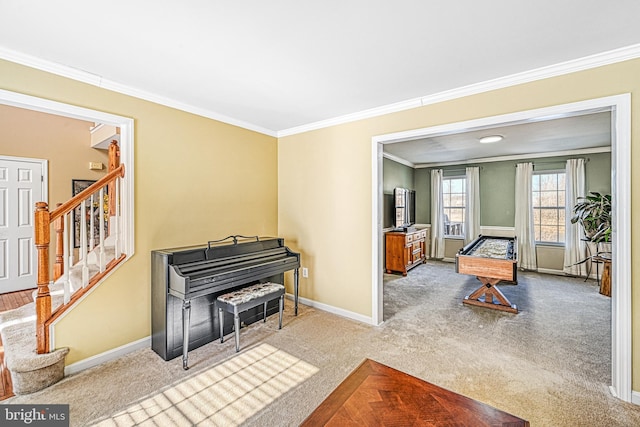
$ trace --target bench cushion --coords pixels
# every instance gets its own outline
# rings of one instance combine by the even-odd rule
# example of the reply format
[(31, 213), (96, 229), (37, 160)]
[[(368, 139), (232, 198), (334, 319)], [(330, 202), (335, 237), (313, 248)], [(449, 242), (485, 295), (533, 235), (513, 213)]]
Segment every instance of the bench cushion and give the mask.
[(285, 289), (283, 285), (275, 283), (268, 282), (254, 285), (244, 288), (222, 295), (217, 298), (220, 302), (233, 306), (235, 306), (249, 302), (253, 300), (258, 299), (271, 294), (282, 293)]

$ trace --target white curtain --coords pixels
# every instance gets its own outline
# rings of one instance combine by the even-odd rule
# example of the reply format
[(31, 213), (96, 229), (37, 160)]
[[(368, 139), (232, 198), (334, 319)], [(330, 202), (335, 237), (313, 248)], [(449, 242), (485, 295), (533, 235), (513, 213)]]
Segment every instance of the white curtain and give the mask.
[(573, 215), (573, 208), (578, 201), (578, 197), (585, 197), (585, 163), (584, 159), (568, 159), (566, 165), (565, 192), (565, 233), (564, 272), (573, 275), (582, 275), (587, 276), (586, 263), (575, 265), (576, 263), (585, 259), (587, 251), (586, 242), (582, 240), (583, 236), (583, 232), (579, 223), (571, 224), (571, 218)]
[(521, 163), (516, 165), (515, 206), (515, 233), (518, 240), (518, 256), (520, 268), (530, 270), (537, 270), (537, 264), (533, 218), (532, 193), (532, 185), (533, 163)]
[(479, 184), (479, 167), (466, 167), (466, 209), (464, 233), (464, 239), (465, 245), (477, 238), (480, 233), (480, 207)]
[(436, 169), (431, 171), (431, 232), (432, 236), (431, 247), (431, 255), (433, 258), (440, 259), (444, 258), (444, 213), (443, 206), (442, 183), (443, 172), (442, 169)]

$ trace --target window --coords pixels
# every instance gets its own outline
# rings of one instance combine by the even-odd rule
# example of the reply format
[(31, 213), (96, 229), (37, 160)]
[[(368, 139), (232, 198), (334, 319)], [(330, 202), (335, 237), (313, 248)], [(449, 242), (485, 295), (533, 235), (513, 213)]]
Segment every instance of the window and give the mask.
[(534, 172), (532, 179), (533, 213), (534, 219), (535, 238), (536, 242), (547, 243), (565, 243), (565, 171), (545, 171), (543, 172)]
[(466, 177), (448, 177), (443, 179), (443, 186), (442, 190), (443, 196), (444, 226), (445, 224), (445, 236), (450, 237), (464, 237), (465, 208), (466, 192)]

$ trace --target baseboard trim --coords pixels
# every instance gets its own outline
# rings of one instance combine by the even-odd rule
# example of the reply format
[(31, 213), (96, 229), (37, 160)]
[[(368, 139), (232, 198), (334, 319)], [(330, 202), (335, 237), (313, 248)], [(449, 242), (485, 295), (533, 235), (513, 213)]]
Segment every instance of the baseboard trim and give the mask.
[[(586, 279), (586, 276), (578, 276), (565, 273), (563, 270), (549, 269), (542, 268), (538, 268), (536, 271), (539, 273), (549, 274), (554, 275), (561, 276), (572, 277), (580, 279)], [(592, 273), (589, 277), (589, 279), (598, 280), (598, 276), (594, 273)]]
[(539, 273), (549, 274), (554, 275), (563, 276), (567, 275), (561, 270), (551, 269), (542, 268), (538, 268), (537, 271)]
[(632, 390), (632, 398), (631, 403), (632, 403), (636, 405), (640, 405), (640, 392)]
[(118, 358), (135, 351), (152, 346), (151, 345), (151, 336), (149, 336), (124, 345), (90, 357), (66, 366), (64, 370), (65, 376), (75, 374), (90, 368)]
[[(324, 311), (344, 317), (350, 319), (371, 325), (378, 326), (380, 325), (374, 325), (373, 320), (371, 317), (366, 316), (353, 312), (305, 298), (299, 296), (299, 303)], [(292, 294), (287, 293), (286, 295), (288, 299), (293, 300), (294, 298)]]
[[(100, 354), (98, 354), (66, 366), (64, 371), (65, 375), (72, 375), (101, 364), (118, 358), (137, 350), (149, 347), (151, 346), (151, 337), (149, 336), (124, 345)], [(347, 318), (371, 325), (373, 325), (372, 318), (356, 313), (318, 302), (305, 298), (299, 297), (299, 303)], [(293, 300), (293, 294), (286, 294), (288, 299)]]

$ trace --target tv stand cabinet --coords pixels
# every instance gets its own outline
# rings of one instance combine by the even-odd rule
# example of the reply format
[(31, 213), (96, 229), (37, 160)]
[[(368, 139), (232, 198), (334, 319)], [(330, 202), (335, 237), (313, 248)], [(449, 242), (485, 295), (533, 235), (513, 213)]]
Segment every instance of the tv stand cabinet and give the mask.
[(426, 261), (429, 238), (429, 228), (405, 232), (395, 231), (385, 233), (385, 267), (387, 273), (399, 272), (405, 277), (409, 270)]

